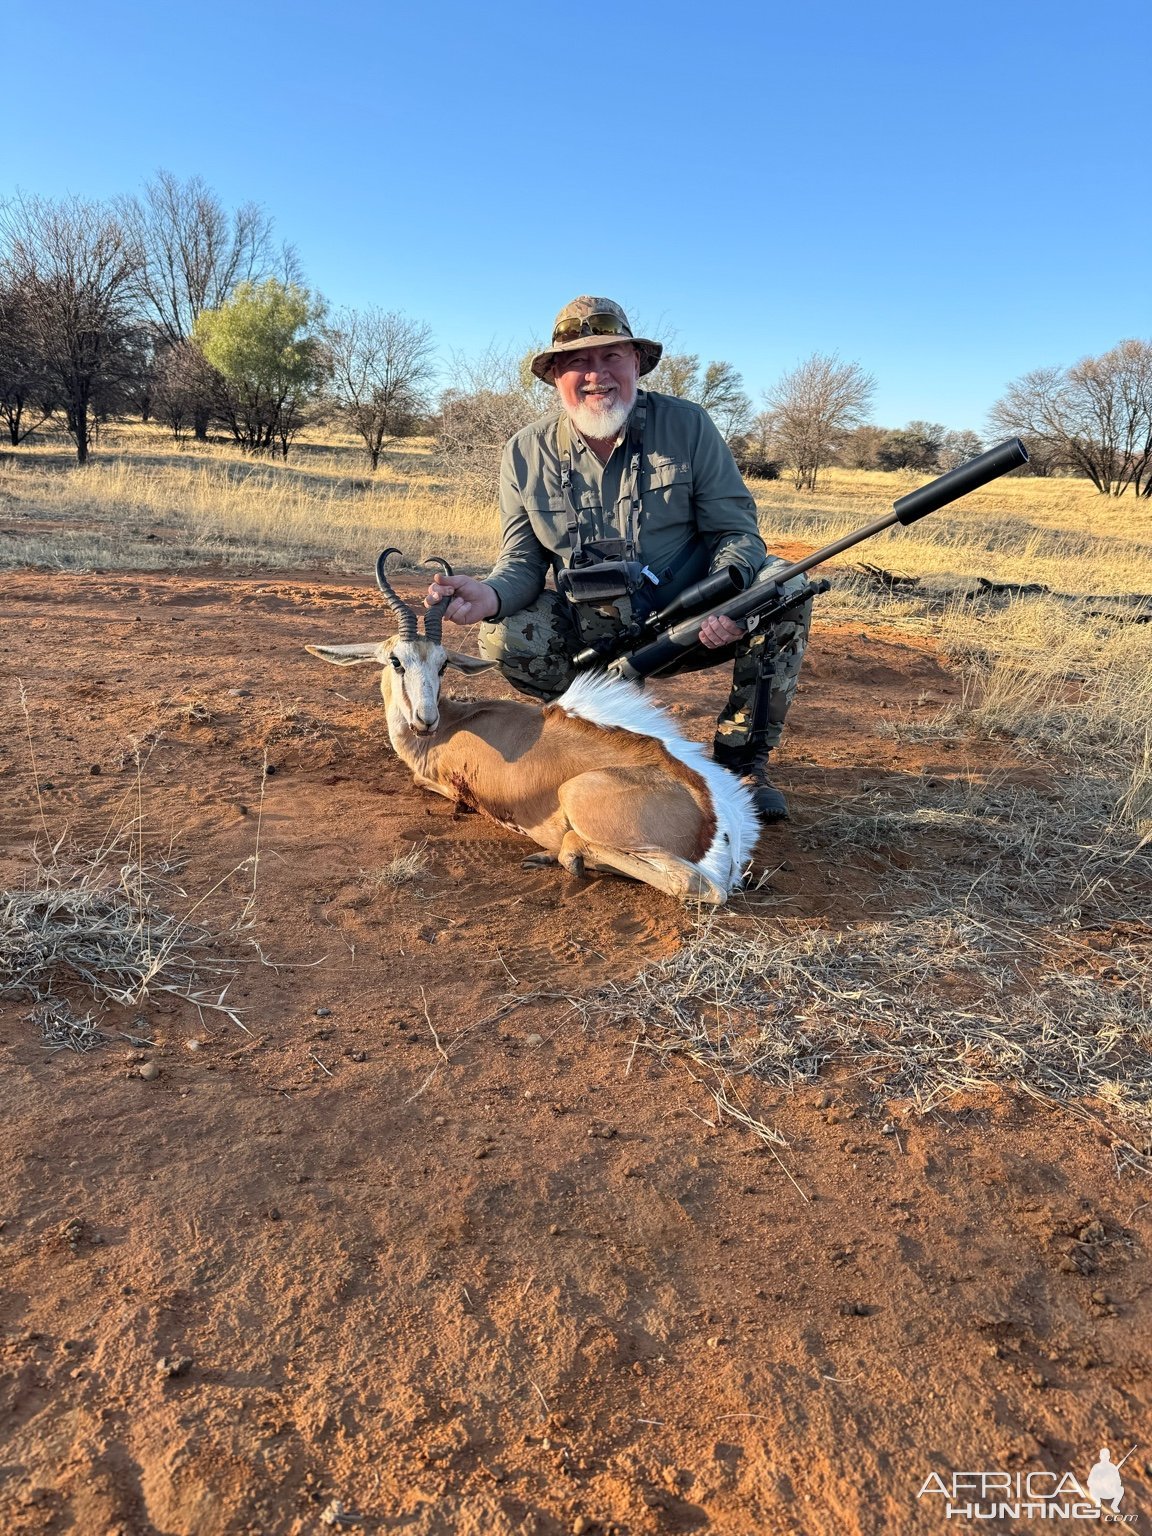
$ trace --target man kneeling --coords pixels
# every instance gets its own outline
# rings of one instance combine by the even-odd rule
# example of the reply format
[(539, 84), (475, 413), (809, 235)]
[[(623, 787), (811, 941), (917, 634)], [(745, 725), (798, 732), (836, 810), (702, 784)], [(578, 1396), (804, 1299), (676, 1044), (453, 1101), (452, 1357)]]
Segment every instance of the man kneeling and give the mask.
[[(500, 478), (502, 552), (487, 579), (439, 575), (429, 588), (429, 603), (451, 597), (445, 617), (459, 625), (481, 622), (479, 649), (517, 689), (546, 701), (558, 697), (575, 677), (573, 659), (583, 648), (618, 634), (709, 574), (736, 565), (749, 582), (771, 562), (758, 530), (755, 505), (723, 438), (702, 406), (638, 386), (662, 356), (659, 342), (634, 337), (623, 309), (611, 300), (584, 296), (567, 305), (556, 318), (551, 346), (532, 359), (532, 372), (557, 388), (558, 408), (515, 434), (504, 450)], [(795, 692), (810, 623), (810, 600), (767, 629), (751, 633), (724, 616), (712, 616), (701, 629), (701, 643), (713, 654), (711, 663), (690, 657), (684, 670), (733, 660), (732, 688), (716, 727), (713, 757), (743, 777), (753, 790), (758, 811), (766, 822), (787, 818), (787, 804), (766, 770)], [(631, 562), (645, 573), (638, 587), (603, 601), (575, 603), (545, 585), (547, 576), (605, 561)], [(784, 590), (801, 590), (803, 577)]]

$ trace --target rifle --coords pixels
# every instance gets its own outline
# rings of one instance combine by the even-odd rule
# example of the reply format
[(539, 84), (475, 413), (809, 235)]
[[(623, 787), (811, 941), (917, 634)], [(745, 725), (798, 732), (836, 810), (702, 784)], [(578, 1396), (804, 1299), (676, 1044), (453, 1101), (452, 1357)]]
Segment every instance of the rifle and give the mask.
[[(575, 658), (576, 668), (606, 664), (610, 673), (635, 682), (679, 670), (690, 657), (697, 665), (710, 651), (699, 642), (700, 629), (707, 618), (721, 614), (743, 625), (747, 633), (772, 623), (791, 610), (831, 588), (827, 579), (806, 584), (798, 594), (785, 595), (783, 585), (813, 568), (898, 523), (905, 527), (1028, 462), (1028, 453), (1020, 439), (1011, 438), (895, 501), (891, 513), (783, 568), (772, 566), (745, 588), (739, 567), (730, 567), (697, 584), (605, 648), (589, 647)], [(633, 649), (635, 642), (650, 633), (653, 638)]]

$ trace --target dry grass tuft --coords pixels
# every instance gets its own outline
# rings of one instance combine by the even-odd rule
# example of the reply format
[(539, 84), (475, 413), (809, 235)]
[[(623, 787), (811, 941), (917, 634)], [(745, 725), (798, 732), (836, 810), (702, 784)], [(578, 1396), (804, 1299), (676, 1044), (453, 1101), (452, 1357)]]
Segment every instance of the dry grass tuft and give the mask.
[(386, 864), (374, 870), (361, 872), (361, 882), (367, 889), (376, 890), (386, 887), (398, 889), (414, 882), (429, 868), (430, 860), (426, 840), (410, 848), (408, 853), (396, 856)]
[[(1111, 593), (1152, 592), (1152, 542), (1146, 504), (1133, 497), (1117, 499), (1098, 496), (1086, 480), (1007, 477), (992, 484), (906, 529), (898, 526), (839, 558), (840, 565), (853, 565), (862, 557), (883, 567), (917, 576), (930, 586), (967, 586), (979, 575), (994, 581), (1039, 582), (1058, 592)], [(795, 491), (787, 481), (757, 482), (752, 486), (768, 544), (783, 539), (802, 540), (818, 547), (890, 511), (893, 502), (929, 477), (914, 474), (834, 470), (822, 478), (814, 495)]]
[(251, 459), (232, 447), (193, 445), (177, 448), (162, 434), (137, 427), (118, 429), (84, 470), (77, 469), (63, 443), (34, 443), (0, 458), (0, 493), (6, 524), (0, 565), (46, 564), (61, 569), (177, 569), (208, 561), (247, 567), (323, 567), (370, 573), (378, 551), (395, 544), (414, 562), (433, 550), (460, 564), (494, 557), (500, 543), (496, 508), (464, 487), (443, 482), (427, 454), (393, 453), (377, 476), (364, 475), (363, 455), (339, 444), (304, 443), (289, 464)]
[(96, 1027), (93, 1014), (78, 1016), (66, 1000), (59, 998), (50, 998), (35, 1005), (29, 1017), (31, 1022), (40, 1028), (45, 1047), (52, 1050), (67, 1049), (82, 1054), (108, 1041), (109, 1037), (100, 1032)]
[(722, 916), (707, 918), (681, 950), (624, 986), (609, 986), (578, 1004), (582, 1016), (634, 1029), (639, 1045), (667, 1057), (682, 1055), (732, 1081), (748, 1078), (787, 1087), (814, 1080), (829, 1065), (845, 1066), (865, 1077), (879, 1100), (902, 1099), (921, 1114), (962, 1093), (1004, 1082), (1063, 1104), (1092, 1098), (1152, 1138), (1152, 995), (1148, 942), (1139, 937), (1110, 951), (1107, 981), (1082, 966), (1090, 952), (1076, 936), (969, 916), (896, 918), (834, 932), (814, 930), (790, 934), (774, 923), (735, 927)]
[(1057, 779), (1043, 789), (1013, 783), (1001, 776), (982, 781), (929, 781), (843, 800), (800, 834), (806, 845), (833, 862), (855, 848), (887, 861), (884, 877), (886, 903), (895, 913), (933, 914), (984, 912), (1023, 922), (1078, 922), (1152, 917), (1152, 852), (1146, 835), (1136, 836), (1121, 810), (1114, 781), (1087, 773), (1077, 780)]
[(117, 865), (108, 853), (86, 863), (59, 864), (54, 849), (50, 863), (38, 860), (34, 877), (25, 889), (0, 893), (0, 995), (31, 999), (40, 1011), (39, 1022), (53, 1021), (64, 1045), (85, 1033), (62, 994), (79, 987), (103, 1003), (136, 1008), (156, 991), (180, 998), (199, 1009), (221, 1012), (243, 1029), (243, 1023), (225, 1000), (236, 966), (221, 955), (209, 930), (161, 909), (155, 898), (161, 889), (183, 896), (170, 882), (171, 866)]

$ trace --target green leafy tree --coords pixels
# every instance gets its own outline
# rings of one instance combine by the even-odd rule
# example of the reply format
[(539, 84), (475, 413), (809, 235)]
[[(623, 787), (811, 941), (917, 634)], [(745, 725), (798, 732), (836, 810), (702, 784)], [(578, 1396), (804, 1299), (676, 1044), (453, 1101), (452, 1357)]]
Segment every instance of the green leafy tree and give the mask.
[(239, 445), (253, 452), (279, 452), (286, 460), (290, 444), (304, 423), (307, 405), (316, 398), (330, 371), (327, 352), (317, 329), (323, 320), (324, 307), (307, 289), (270, 278), (259, 284), (246, 281), (219, 308), (203, 311), (196, 319), (193, 336), (205, 359), (223, 380), (223, 396), (217, 408)]
[(694, 399), (699, 383), (699, 355), (665, 352), (656, 366), (644, 379), (644, 388), (683, 399)]
[(939, 467), (939, 457), (946, 430), (942, 425), (914, 419), (903, 428), (887, 432), (877, 451), (876, 457), (878, 468), (887, 471), (907, 469), (923, 472), (929, 472)]

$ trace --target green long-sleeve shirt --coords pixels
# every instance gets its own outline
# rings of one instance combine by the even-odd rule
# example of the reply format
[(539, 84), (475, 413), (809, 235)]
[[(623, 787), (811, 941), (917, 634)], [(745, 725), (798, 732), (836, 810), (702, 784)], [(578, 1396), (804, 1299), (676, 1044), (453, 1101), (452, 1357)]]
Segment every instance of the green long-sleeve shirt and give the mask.
[[(755, 506), (726, 443), (704, 408), (692, 402), (648, 391), (641, 478), (642, 508), (639, 523), (639, 558), (661, 579), (660, 606), (689, 584), (729, 564), (740, 565), (750, 577), (764, 566), (767, 551), (758, 531)], [(542, 592), (548, 574), (567, 563), (570, 550), (568, 526), (572, 512), (561, 488), (557, 410), (522, 429), (505, 447), (500, 476), (502, 551), (488, 580), (500, 597), (502, 618), (527, 606)], [(605, 466), (572, 428), (572, 492), (580, 510), (583, 540), (623, 535), (626, 506), (618, 506), (628, 456), (626, 431)]]

